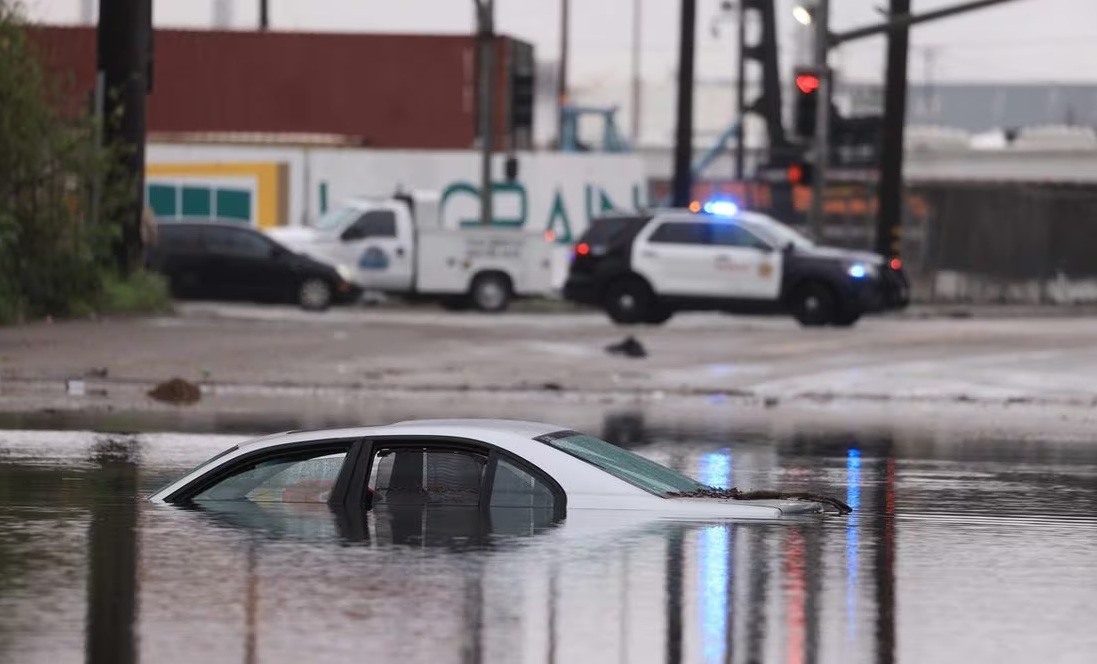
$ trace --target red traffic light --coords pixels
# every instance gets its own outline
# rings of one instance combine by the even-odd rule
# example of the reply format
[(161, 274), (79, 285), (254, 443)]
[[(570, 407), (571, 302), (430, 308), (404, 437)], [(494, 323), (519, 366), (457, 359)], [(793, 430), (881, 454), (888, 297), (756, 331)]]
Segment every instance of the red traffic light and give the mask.
[(803, 168), (799, 165), (795, 164), (790, 166), (789, 167), (787, 173), (789, 182), (795, 184), (800, 183), (803, 177)]
[(817, 90), (820, 86), (820, 81), (818, 76), (811, 74), (801, 74), (796, 77), (796, 84), (798, 89), (805, 94), (809, 94)]

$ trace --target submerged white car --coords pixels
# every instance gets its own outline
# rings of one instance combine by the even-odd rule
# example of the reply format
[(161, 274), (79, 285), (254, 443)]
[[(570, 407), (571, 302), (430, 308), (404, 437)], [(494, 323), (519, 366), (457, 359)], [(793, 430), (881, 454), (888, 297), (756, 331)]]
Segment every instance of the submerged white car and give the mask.
[(148, 498), (155, 503), (202, 503), (210, 501), (248, 501), (256, 503), (314, 503), (363, 508), (451, 506), (477, 507), (486, 512), (502, 508), (532, 508), (549, 512), (556, 521), (577, 510), (642, 511), (673, 518), (771, 518), (825, 512), (828, 505), (843, 515), (851, 510), (843, 502), (822, 496), (713, 488), (641, 456), (594, 437), (546, 423), (499, 420), (417, 420), (383, 426), (284, 433), (248, 441), (216, 455)]

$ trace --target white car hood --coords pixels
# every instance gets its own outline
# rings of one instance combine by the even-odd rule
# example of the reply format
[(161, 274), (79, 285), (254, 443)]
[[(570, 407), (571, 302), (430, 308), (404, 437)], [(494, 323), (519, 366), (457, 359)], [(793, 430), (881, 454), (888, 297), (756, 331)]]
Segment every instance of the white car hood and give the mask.
[(282, 227), (266, 230), (266, 233), (272, 238), (291, 247), (298, 244), (311, 244), (317, 242), (321, 237), (321, 233), (314, 228), (297, 226), (295, 227)]
[(282, 227), (266, 231), (269, 237), (282, 244), (291, 251), (308, 256), (316, 260), (333, 264), (337, 262), (336, 257), (329, 251), (333, 246), (330, 235), (316, 229), (307, 227)]

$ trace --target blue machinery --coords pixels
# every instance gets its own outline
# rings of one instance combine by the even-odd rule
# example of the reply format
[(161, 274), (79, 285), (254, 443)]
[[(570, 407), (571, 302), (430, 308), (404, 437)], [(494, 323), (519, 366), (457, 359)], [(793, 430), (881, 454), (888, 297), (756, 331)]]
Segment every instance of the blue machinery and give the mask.
[(561, 110), (561, 142), (560, 149), (565, 152), (584, 152), (589, 150), (579, 141), (579, 120), (584, 115), (602, 116), (603, 121), (603, 130), (602, 151), (612, 153), (630, 152), (632, 147), (629, 143), (618, 131), (615, 117), (617, 111), (617, 107), (595, 107), (566, 105)]

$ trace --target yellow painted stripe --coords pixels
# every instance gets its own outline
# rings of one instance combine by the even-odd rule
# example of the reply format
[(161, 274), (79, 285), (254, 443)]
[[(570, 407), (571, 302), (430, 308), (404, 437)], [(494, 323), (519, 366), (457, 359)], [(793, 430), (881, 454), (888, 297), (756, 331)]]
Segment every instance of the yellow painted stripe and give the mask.
[(284, 164), (275, 162), (219, 162), (217, 163), (156, 163), (146, 165), (146, 177), (197, 177), (213, 179), (219, 177), (254, 177), (256, 184), (256, 225), (261, 228), (268, 228), (287, 225), (286, 185), (288, 170)]

